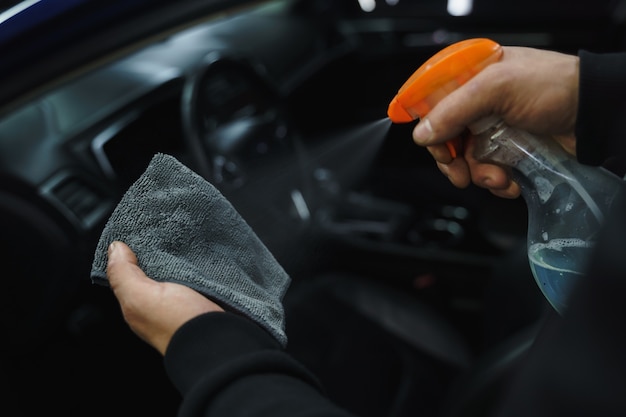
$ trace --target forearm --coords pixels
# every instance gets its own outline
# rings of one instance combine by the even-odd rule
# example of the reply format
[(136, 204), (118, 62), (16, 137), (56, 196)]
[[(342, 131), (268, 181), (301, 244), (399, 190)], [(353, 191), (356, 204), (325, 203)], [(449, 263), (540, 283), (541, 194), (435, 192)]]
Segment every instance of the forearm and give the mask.
[(184, 397), (180, 412), (181, 417), (201, 416), (232, 417), (255, 415), (270, 415), (274, 417), (303, 415), (312, 416), (349, 416), (325, 397), (315, 378), (302, 366), (281, 349), (275, 339), (255, 324), (246, 319), (227, 313), (212, 313), (198, 317), (184, 325), (174, 336), (168, 348), (165, 358), (165, 366), (171, 380)]
[(595, 165), (601, 165), (608, 157), (626, 155), (626, 53), (596, 54), (581, 50), (579, 54), (580, 61), (579, 102), (576, 127), (576, 150), (579, 161), (586, 164)]

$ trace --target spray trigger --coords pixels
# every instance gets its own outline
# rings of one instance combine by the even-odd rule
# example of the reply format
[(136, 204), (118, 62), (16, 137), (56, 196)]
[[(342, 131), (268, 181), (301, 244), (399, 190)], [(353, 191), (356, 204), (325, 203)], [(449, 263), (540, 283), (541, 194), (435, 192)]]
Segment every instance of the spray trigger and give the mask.
[(455, 159), (459, 153), (461, 149), (462, 144), (461, 142), (461, 138), (455, 138), (445, 142), (445, 144), (452, 158)]
[[(407, 123), (426, 116), (435, 105), (452, 91), (462, 85), (488, 65), (499, 60), (503, 52), (502, 47), (497, 43), (487, 38), (478, 38), (467, 40), (451, 45), (433, 56), (417, 69), (401, 87), (390, 103), (388, 109), (388, 117), (395, 123)], [(452, 157), (458, 156), (462, 149), (462, 143), (458, 138), (445, 143)]]

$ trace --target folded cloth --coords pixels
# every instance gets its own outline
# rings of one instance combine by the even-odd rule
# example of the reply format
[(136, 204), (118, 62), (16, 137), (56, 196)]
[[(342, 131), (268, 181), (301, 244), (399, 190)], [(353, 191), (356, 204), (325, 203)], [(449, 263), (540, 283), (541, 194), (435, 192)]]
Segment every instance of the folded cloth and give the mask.
[(284, 346), (287, 342), (282, 301), (291, 279), (268, 249), (226, 198), (212, 185), (172, 156), (159, 153), (154, 156), (146, 170), (126, 192), (108, 220), (97, 245), (91, 271), (92, 282), (108, 286), (106, 271), (108, 245), (115, 240), (123, 241), (135, 252), (141, 269), (154, 280), (180, 283), (196, 290), (228, 309), (248, 317), (267, 330)]

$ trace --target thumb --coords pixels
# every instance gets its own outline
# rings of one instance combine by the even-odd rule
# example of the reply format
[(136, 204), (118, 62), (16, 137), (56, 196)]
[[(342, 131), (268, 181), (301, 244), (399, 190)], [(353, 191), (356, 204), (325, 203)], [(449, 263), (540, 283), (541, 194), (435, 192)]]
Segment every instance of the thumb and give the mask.
[[(486, 115), (489, 114), (486, 110), (483, 111), (479, 106), (474, 104), (470, 106), (466, 104), (470, 98), (466, 95), (461, 93), (456, 96), (450, 95), (436, 105), (427, 116), (421, 118), (419, 122), (413, 131), (413, 139), (416, 144), (422, 146), (432, 146), (449, 142), (450, 141), (458, 141), (458, 137), (462, 137), (468, 125)], [(447, 146), (451, 151), (458, 148), (458, 143), (454, 144), (451, 142)]]
[(149, 279), (138, 265), (138, 261), (134, 252), (124, 243), (120, 241), (114, 241), (109, 245), (108, 250), (107, 277), (111, 288), (117, 293), (120, 287), (128, 286), (135, 282), (145, 279)]
[(422, 118), (413, 131), (413, 139), (419, 146), (430, 146), (444, 143), (462, 135), (468, 126), (482, 118), (498, 113), (497, 106), (502, 99), (501, 83), (499, 74), (500, 68), (497, 62), (484, 69), (461, 86), (442, 98), (431, 110), (426, 116)]

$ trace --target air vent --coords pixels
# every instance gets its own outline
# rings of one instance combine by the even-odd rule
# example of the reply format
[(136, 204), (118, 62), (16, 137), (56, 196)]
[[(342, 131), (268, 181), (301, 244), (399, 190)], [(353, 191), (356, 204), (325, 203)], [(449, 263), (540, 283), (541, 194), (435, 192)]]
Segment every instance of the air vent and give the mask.
[(55, 177), (46, 183), (42, 189), (42, 194), (46, 197), (68, 217), (72, 222), (77, 223), (84, 228), (89, 229), (100, 220), (109, 212), (113, 205), (113, 201), (88, 181), (82, 178), (69, 174), (64, 174)]

